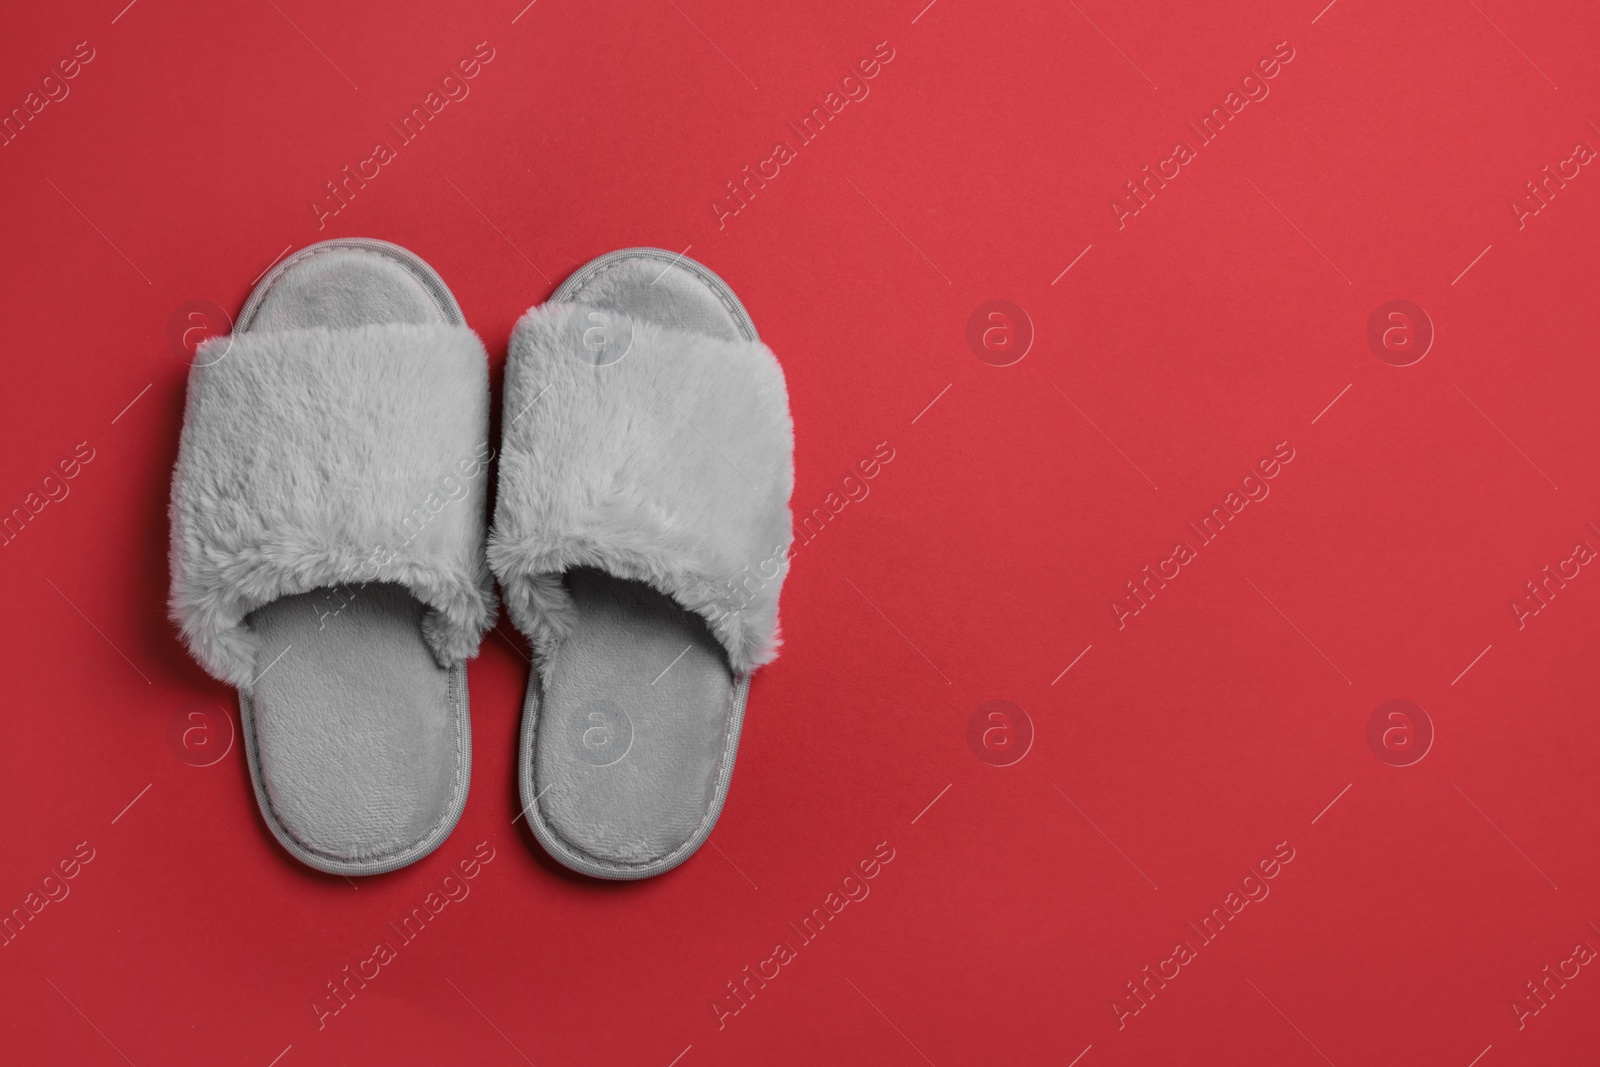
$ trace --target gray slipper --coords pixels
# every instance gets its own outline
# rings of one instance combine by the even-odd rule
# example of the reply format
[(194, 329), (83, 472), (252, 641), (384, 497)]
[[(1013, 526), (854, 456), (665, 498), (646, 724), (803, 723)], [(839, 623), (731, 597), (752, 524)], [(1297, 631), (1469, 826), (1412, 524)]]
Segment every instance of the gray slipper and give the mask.
[(706, 267), (668, 251), (639, 247), (611, 253), (587, 264), (517, 324), (510, 344), (496, 509), (489, 554), (513, 620), (532, 643), (536, 659), (525, 702), (519, 774), (523, 810), (539, 842), (562, 864), (594, 877), (635, 880), (664, 872), (690, 856), (710, 833), (728, 792), (752, 670), (776, 656), (778, 600), (791, 540), (792, 428), (782, 370), (731, 290)]
[(386, 242), (344, 238), (307, 247), (276, 266), (252, 292), (231, 333), (201, 345), (191, 369), (171, 506), (171, 613), (193, 655), (212, 675), (237, 687), (250, 771), (261, 812), (275, 837), (302, 863), (345, 876), (384, 873), (432, 852), (454, 826), (466, 801), (470, 765), (466, 663), (493, 617), (493, 586), (484, 555), (489, 393), (486, 354), (442, 280), (414, 254)]

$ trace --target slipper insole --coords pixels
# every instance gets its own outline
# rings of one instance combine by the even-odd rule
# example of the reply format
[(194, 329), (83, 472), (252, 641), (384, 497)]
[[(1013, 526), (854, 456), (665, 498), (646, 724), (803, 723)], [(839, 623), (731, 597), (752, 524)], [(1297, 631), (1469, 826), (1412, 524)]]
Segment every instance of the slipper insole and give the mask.
[(569, 571), (564, 582), (576, 605), (577, 625), (547, 665), (535, 760), (542, 815), (555, 832), (587, 854), (617, 863), (643, 863), (668, 853), (695, 834), (713, 800), (732, 691), (727, 657), (703, 621), (651, 587), (586, 568)]
[[(468, 769), (465, 673), (439, 667), (421, 632), (425, 606), (398, 584), (342, 585), (282, 598), (253, 612), (247, 622), (263, 640), (249, 707), (264, 815), (286, 847), (306, 863), (350, 874), (380, 873), (424, 855), (449, 831), (464, 804)], [(460, 321), (460, 313), (429, 269), (368, 248), (322, 245), (292, 257), (264, 285), (264, 295), (241, 312), (239, 328), (256, 331), (356, 327), (370, 323)]]
[[(701, 617), (643, 583), (620, 579), (598, 570), (579, 567), (563, 577), (575, 605), (576, 625), (544, 668), (542, 693), (531, 680), (528, 707), (537, 710), (537, 735), (523, 787), (524, 801), (537, 803), (539, 816), (581, 869), (608, 876), (637, 877), (666, 869), (659, 862), (707, 830), (720, 804), (718, 789), (726, 784), (724, 761), (733, 758), (726, 745), (738, 691), (726, 654)], [(739, 340), (742, 330), (726, 302), (699, 275), (665, 260), (618, 258), (590, 276), (581, 271), (551, 298), (619, 311), (635, 319), (727, 340)], [(726, 462), (713, 453), (704, 462)]]
[(263, 643), (251, 708), (266, 790), (278, 823), (309, 851), (344, 862), (393, 855), (426, 838), (449, 806), (455, 786), (457, 730), (452, 713), (451, 672), (439, 666), (420, 634), (424, 606), (397, 584), (341, 586), (283, 598), (254, 612), (248, 621)]

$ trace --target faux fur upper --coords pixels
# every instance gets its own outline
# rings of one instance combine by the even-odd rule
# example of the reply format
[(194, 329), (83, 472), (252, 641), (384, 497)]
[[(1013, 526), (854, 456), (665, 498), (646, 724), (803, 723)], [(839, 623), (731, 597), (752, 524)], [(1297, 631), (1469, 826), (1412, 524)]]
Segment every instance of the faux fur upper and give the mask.
[(571, 627), (573, 605), (561, 582), (564, 572), (583, 565), (647, 583), (705, 618), (738, 673), (746, 673), (774, 658), (779, 643), (777, 608), (790, 545), (793, 432), (781, 367), (762, 343), (718, 340), (609, 312), (614, 332), (632, 330), (632, 346), (617, 363), (595, 367), (580, 344), (591, 308), (553, 302), (528, 311), (513, 330), (506, 380), (499, 481), (489, 559), (503, 589), (510, 614), (544, 661)]
[(211, 340), (200, 348), (190, 374), (184, 424), (171, 498), (171, 613), (193, 655), (213, 676), (248, 690), (255, 678), (257, 639), (242, 622), (249, 612), (285, 595), (349, 583), (401, 583), (428, 607), (423, 633), (442, 666), (473, 656), (492, 617), (493, 585), (483, 555), (488, 448), (488, 381), (486, 355), (477, 337), (461, 325), (385, 324), (353, 328), (247, 332)]

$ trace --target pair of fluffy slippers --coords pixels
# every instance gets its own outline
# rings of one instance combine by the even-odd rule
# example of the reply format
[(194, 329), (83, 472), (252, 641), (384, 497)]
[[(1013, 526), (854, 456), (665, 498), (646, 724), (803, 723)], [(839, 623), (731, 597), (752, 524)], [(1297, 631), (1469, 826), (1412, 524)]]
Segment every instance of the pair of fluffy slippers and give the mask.
[(423, 858), (449, 835), (465, 805), (471, 762), (466, 662), (495, 618), (497, 577), (511, 618), (533, 646), (518, 765), (523, 812), (542, 846), (568, 867), (599, 878), (636, 879), (664, 872), (690, 856), (710, 833), (728, 792), (751, 673), (776, 655), (778, 594), (788, 567), (793, 436), (783, 373), (732, 290), (702, 265), (661, 249), (625, 249), (590, 262), (518, 322), (511, 339), (503, 400), (493, 530), (485, 528), (492, 460), (487, 355), (442, 279), (413, 253), (384, 242), (349, 238), (312, 245), (280, 263), (256, 286), (230, 334), (202, 344), (192, 366), (171, 504), (171, 611), (192, 654), (210, 674), (237, 687), (250, 770), (262, 816), (285, 849), (312, 868), (345, 875), (381, 874)]

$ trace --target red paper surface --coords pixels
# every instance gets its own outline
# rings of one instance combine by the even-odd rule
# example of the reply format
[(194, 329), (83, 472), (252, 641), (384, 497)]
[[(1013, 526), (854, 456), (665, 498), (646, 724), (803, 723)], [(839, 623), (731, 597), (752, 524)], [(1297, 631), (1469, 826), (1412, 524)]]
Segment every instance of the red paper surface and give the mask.
[[(1600, 603), (1596, 340), (1596, 10), (1578, 3), (969, 4), (491, 3), (348, 5), (110, 0), (64, 10), (15, 7), (0, 34), (0, 203), (5, 203), (2, 508), (24, 508), (0, 551), (7, 709), (0, 741), (0, 908), (29, 908), (0, 949), (0, 1037), (9, 1063), (983, 1064), (1554, 1064), (1592, 1061), (1600, 1029), (1595, 686)], [(786, 368), (797, 433), (796, 519), (812, 514), (783, 596), (784, 655), (756, 679), (730, 799), (709, 845), (675, 872), (639, 885), (591, 882), (549, 862), (518, 822), (513, 770), (527, 650), (504, 619), (470, 669), (475, 765), (466, 816), (438, 852), (402, 872), (355, 882), (307, 871), (278, 849), (255, 811), (231, 693), (188, 659), (166, 618), (166, 501), (183, 405), (187, 328), (214, 329), (286, 250), (351, 234), (411, 247), (450, 283), (501, 372), (512, 322), (590, 257), (630, 244), (683, 250), (729, 279)], [(493, 856), (412, 942), (390, 929), (473, 856)], [(328, 993), (386, 940), (398, 944), (375, 978)], [(391, 129), (433, 92), (439, 109), (410, 142)], [(796, 928), (818, 907), (830, 921), (809, 941)]]

